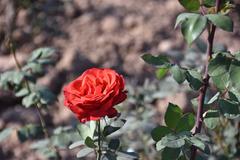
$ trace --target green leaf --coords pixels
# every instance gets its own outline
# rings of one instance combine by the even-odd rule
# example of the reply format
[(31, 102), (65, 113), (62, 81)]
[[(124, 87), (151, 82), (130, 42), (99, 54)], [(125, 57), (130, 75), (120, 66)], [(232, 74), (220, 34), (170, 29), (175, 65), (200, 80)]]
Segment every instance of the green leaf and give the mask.
[(166, 146), (162, 145), (161, 142), (162, 141), (160, 141), (156, 143), (156, 150), (159, 151), (163, 150)]
[(22, 72), (16, 71), (9, 71), (5, 72), (1, 74), (0, 75), (0, 87), (7, 90), (8, 88), (9, 90), (9, 84), (18, 85), (20, 85), (22, 82), (24, 78), (24, 74)]
[(78, 126), (77, 124), (77, 129), (81, 137), (81, 138), (85, 140), (88, 136), (91, 137), (93, 137), (94, 131), (94, 129), (91, 129), (88, 125), (84, 124), (79, 124)]
[(180, 4), (186, 9), (189, 11), (198, 11), (200, 6), (200, 4), (199, 0), (179, 0)]
[(203, 4), (207, 7), (214, 7), (216, 3), (216, 0), (204, 0), (204, 3)]
[(181, 26), (181, 30), (184, 37), (188, 44), (190, 44), (198, 38), (204, 30), (207, 24), (207, 18), (203, 16), (199, 15), (196, 15), (192, 16), (188, 18), (184, 21), (183, 22)]
[(234, 88), (240, 88), (240, 61), (233, 60), (231, 64), (229, 73), (230, 75), (230, 80)]
[(40, 98), (40, 102), (43, 104), (50, 104), (54, 103), (57, 99), (55, 95), (51, 92), (52, 91), (47, 88), (42, 88), (38, 90), (38, 91)]
[(193, 114), (191, 113), (187, 113), (183, 115), (179, 121), (176, 127), (176, 132), (189, 131), (194, 127), (195, 122), (195, 118)]
[(210, 61), (208, 69), (208, 72), (211, 77), (216, 76), (218, 76), (226, 73), (226, 71), (227, 73), (231, 64), (231, 59), (223, 55), (219, 54), (217, 56)]
[(161, 139), (158, 143), (159, 143), (164, 146), (166, 147), (173, 148), (179, 148), (183, 146), (184, 144), (185, 146), (185, 142), (184, 138), (177, 136), (179, 135), (174, 135), (170, 134), (168, 135), (167, 135)]
[(15, 92), (15, 96), (17, 97), (21, 97), (25, 96), (29, 94), (29, 92), (27, 88), (23, 88), (19, 90), (20, 91)]
[(29, 139), (35, 139), (43, 135), (43, 132), (42, 127), (37, 125), (36, 125), (31, 124), (27, 125), (23, 127), (19, 130), (17, 132), (18, 137), (21, 142), (23, 142)]
[(220, 117), (219, 111), (217, 110), (209, 110), (205, 112), (204, 115), (204, 122), (207, 128), (208, 127), (209, 129), (213, 129), (217, 127), (220, 121), (219, 117)]
[(185, 156), (183, 155), (177, 158), (179, 159), (176, 160), (187, 160)]
[(192, 144), (193, 145), (200, 149), (202, 151), (207, 154), (210, 154), (210, 149), (208, 145), (207, 146), (206, 142), (203, 141), (197, 137), (193, 136), (195, 137), (192, 137), (189, 139)]
[(154, 56), (150, 54), (145, 54), (141, 56), (143, 60), (147, 63), (152, 65), (159, 66), (169, 67), (170, 63), (170, 62), (167, 57), (162, 55)]
[(78, 141), (77, 141), (73, 143), (69, 146), (69, 149), (73, 149), (77, 147), (80, 147), (85, 145), (85, 142), (82, 140)]
[(230, 78), (229, 71), (231, 65), (232, 59), (228, 56), (230, 56), (228, 52), (224, 53), (217, 54), (217, 56), (212, 59), (209, 64), (209, 75), (210, 75), (212, 79), (214, 84), (218, 89), (223, 90), (226, 88), (228, 88), (230, 83), (229, 78)]
[(211, 77), (214, 84), (218, 89), (223, 90), (224, 90), (229, 87), (230, 82), (229, 79), (230, 76), (228, 72), (227, 72), (223, 74), (218, 76)]
[(207, 142), (209, 143), (210, 141), (210, 137), (206, 136), (208, 135), (198, 133), (193, 136), (196, 137), (202, 141)]
[(234, 119), (240, 117), (239, 103), (238, 105), (238, 103), (223, 99), (220, 99), (219, 102), (220, 111), (226, 118), (230, 119)]
[(240, 90), (235, 88), (231, 88), (229, 92), (228, 91), (229, 96), (229, 100), (231, 101), (235, 101), (239, 103), (240, 101)]
[(41, 154), (47, 159), (57, 159), (58, 157), (56, 151), (55, 152), (52, 148), (48, 147), (45, 147), (47, 148), (39, 148), (37, 151)]
[(176, 160), (179, 156), (181, 151), (180, 148), (164, 148), (163, 152), (162, 153), (162, 160)]
[(186, 78), (189, 83), (190, 87), (195, 90), (199, 90), (202, 85), (202, 78), (200, 73), (194, 70), (188, 70), (186, 73)]
[(51, 57), (55, 52), (55, 49), (47, 47), (42, 47), (44, 48), (39, 48), (33, 51), (31, 56), (28, 61), (30, 62), (37, 61), (39, 59), (47, 59)]
[(119, 128), (123, 127), (126, 122), (126, 120), (124, 119), (118, 119), (111, 122), (111, 124), (112, 127), (119, 127)]
[(96, 144), (95, 146), (94, 140), (92, 138), (88, 137), (85, 139), (85, 145), (89, 147), (90, 148), (96, 148), (97, 146)]
[(69, 146), (70, 143), (76, 139), (78, 139), (74, 137), (76, 137), (80, 138), (77, 132), (61, 132), (61, 133), (53, 135), (51, 138), (52, 144), (57, 147), (60, 148), (64, 149), (68, 147), (66, 146)]
[(172, 133), (172, 130), (169, 128), (165, 126), (159, 126), (155, 128), (151, 131), (151, 135), (153, 139), (153, 140), (157, 142), (161, 140), (161, 138), (165, 136), (170, 133)]
[(220, 92), (217, 92), (207, 103), (207, 105), (211, 105), (212, 104), (217, 100), (218, 100), (219, 96), (220, 96)]
[(22, 68), (24, 72), (29, 72), (29, 74), (37, 76), (42, 76), (44, 72), (44, 69), (42, 65), (36, 62), (30, 62), (28, 63)]
[(115, 132), (121, 128), (119, 127), (115, 127), (108, 125), (104, 127), (103, 132), (104, 137), (105, 137)]
[(235, 59), (239, 61), (240, 61), (240, 51), (238, 51), (234, 53)]
[(186, 74), (185, 76), (186, 71), (178, 66), (179, 65), (173, 65), (175, 66), (171, 67), (170, 71), (173, 76), (173, 77), (177, 83), (178, 82), (180, 84), (184, 82), (186, 78)]
[(233, 32), (233, 22), (230, 17), (224, 15), (218, 14), (209, 14), (205, 15), (208, 19), (210, 21), (216, 26), (224, 30), (229, 32)]
[(113, 120), (110, 124), (112, 125), (106, 125), (103, 129), (103, 136), (106, 137), (111, 134), (117, 131), (122, 128), (126, 121), (127, 120), (122, 119), (118, 119), (114, 121)]
[(200, 14), (192, 13), (183, 13), (179, 14), (176, 20), (175, 27), (173, 28), (177, 28), (176, 27), (187, 19), (193, 16), (194, 18), (194, 16), (198, 16)]
[(31, 144), (30, 148), (33, 149), (47, 148), (50, 143), (51, 142), (47, 139), (43, 139), (45, 140), (40, 140), (36, 142), (35, 142), (32, 144)]
[(81, 158), (86, 156), (94, 151), (94, 149), (90, 148), (84, 148), (80, 150), (77, 154), (77, 158)]
[(22, 105), (26, 107), (27, 108), (37, 104), (39, 101), (39, 95), (37, 93), (33, 92), (23, 98), (22, 101)]
[[(117, 160), (117, 157), (116, 153), (108, 150), (103, 156), (103, 160)], [(118, 159), (119, 159), (119, 158), (118, 157)]]
[(160, 80), (165, 77), (168, 72), (169, 69), (167, 68), (160, 68), (155, 71), (156, 77)]
[(166, 125), (170, 128), (173, 129), (175, 129), (176, 126), (183, 113), (182, 112), (181, 108), (178, 106), (171, 103), (169, 103), (167, 110), (165, 114), (165, 117), (164, 117)]
[(119, 159), (128, 160), (132, 160), (139, 159), (138, 155), (134, 152), (126, 152), (120, 151), (122, 152), (119, 151), (114, 152), (116, 153), (119, 158)]
[(7, 137), (10, 136), (13, 131), (13, 129), (11, 128), (6, 128), (0, 132), (0, 142), (4, 140), (6, 140)]
[(108, 145), (108, 148), (115, 150), (117, 150), (120, 146), (120, 140), (118, 139), (111, 139)]

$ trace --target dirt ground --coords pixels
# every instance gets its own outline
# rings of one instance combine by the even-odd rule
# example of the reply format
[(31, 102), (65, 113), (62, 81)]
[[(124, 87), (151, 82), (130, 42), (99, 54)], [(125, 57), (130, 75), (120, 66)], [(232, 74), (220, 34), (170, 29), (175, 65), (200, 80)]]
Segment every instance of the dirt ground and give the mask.
[[(90, 67), (102, 67), (113, 68), (127, 77), (127, 79), (134, 79), (137, 83), (141, 84), (145, 78), (153, 76), (152, 69), (148, 66), (140, 59), (140, 55), (146, 52), (156, 54), (160, 54), (170, 50), (178, 50), (182, 51), (188, 48), (182, 37), (179, 29), (174, 30), (174, 23), (177, 16), (183, 9), (180, 4), (173, 0), (68, 0), (41, 0), (35, 1), (28, 7), (22, 7), (16, 8), (16, 4), (11, 0), (0, 0), (0, 73), (15, 67), (12, 57), (4, 46), (4, 41), (7, 37), (7, 32), (11, 33), (13, 39), (16, 43), (17, 49), (17, 55), (20, 62), (24, 63), (30, 52), (38, 47), (49, 46), (57, 48), (60, 59), (55, 67), (51, 68), (46, 76), (40, 79), (39, 83), (46, 85), (57, 94), (59, 94), (59, 104), (56, 105), (57, 109), (53, 116), (53, 124), (64, 124), (72, 115), (63, 107), (61, 89), (66, 82), (81, 74), (86, 69)], [(9, 94), (0, 90), (0, 128), (7, 126), (19, 126), (30, 121), (38, 122), (33, 110), (23, 110), (17, 103), (20, 101)], [(38, 159), (34, 153), (26, 150), (28, 143), (20, 144), (14, 134), (10, 141), (1, 145), (0, 152), (0, 157), (7, 159), (20, 160), (34, 160)], [(240, 19), (238, 16), (240, 9), (240, 0), (234, 0), (238, 4), (236, 10), (230, 15), (234, 18), (235, 24), (234, 33), (227, 33), (217, 29), (216, 43), (221, 43), (229, 47), (230, 52), (239, 50), (240, 36)], [(19, 114), (19, 117), (14, 117), (14, 114)], [(13, 155), (7, 158), (6, 154)], [(27, 113), (28, 117), (24, 117)]]

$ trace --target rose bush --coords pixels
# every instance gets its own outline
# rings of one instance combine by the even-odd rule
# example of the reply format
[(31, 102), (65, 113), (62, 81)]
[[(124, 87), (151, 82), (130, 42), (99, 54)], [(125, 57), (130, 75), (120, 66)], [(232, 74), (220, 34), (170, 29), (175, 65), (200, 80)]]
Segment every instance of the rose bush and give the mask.
[(120, 103), (125, 100), (127, 96), (123, 86), (125, 86), (123, 77), (113, 70), (111, 69), (106, 69), (92, 68), (87, 70), (80, 76), (75, 80), (74, 80), (64, 87), (64, 94), (65, 98), (64, 101), (64, 105), (71, 109), (71, 111), (75, 113), (79, 120), (84, 123), (84, 122), (92, 120), (99, 120), (100, 118), (105, 116), (112, 117), (116, 116), (118, 113), (114, 106)]

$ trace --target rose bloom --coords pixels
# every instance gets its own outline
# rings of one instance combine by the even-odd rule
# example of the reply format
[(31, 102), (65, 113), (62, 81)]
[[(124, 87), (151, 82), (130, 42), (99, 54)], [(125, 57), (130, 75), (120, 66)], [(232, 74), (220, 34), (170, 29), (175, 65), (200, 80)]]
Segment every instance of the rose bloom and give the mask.
[(124, 89), (124, 80), (122, 75), (120, 75), (115, 71), (111, 69), (92, 68), (87, 70), (80, 76), (74, 80), (64, 87), (64, 105), (68, 107), (74, 113), (75, 113), (79, 120), (83, 123), (87, 121), (94, 120), (98, 120), (102, 117), (107, 116), (111, 118), (117, 116), (119, 112), (113, 107), (123, 101), (127, 98), (126, 92)]

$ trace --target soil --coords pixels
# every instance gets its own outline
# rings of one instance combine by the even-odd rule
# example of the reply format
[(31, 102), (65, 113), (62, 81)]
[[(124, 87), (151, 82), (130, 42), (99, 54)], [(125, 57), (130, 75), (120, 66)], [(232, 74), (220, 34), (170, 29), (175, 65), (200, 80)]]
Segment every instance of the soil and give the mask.
[[(146, 77), (153, 77), (153, 69), (141, 60), (140, 55), (146, 53), (161, 54), (169, 50), (178, 50), (183, 51), (188, 47), (183, 39), (179, 29), (173, 30), (176, 16), (184, 10), (177, 1), (169, 0), (74, 0), (69, 1), (63, 0), (41, 0), (35, 1), (27, 0), (31, 5), (23, 4), (18, 4), (13, 0), (0, 0), (0, 72), (15, 68), (13, 59), (5, 45), (8, 35), (10, 35), (16, 44), (17, 56), (20, 62), (24, 63), (30, 52), (38, 47), (49, 46), (56, 48), (60, 58), (56, 66), (50, 69), (48, 74), (39, 80), (39, 84), (47, 85), (54, 92), (59, 95), (59, 103), (54, 107), (58, 108), (52, 113), (54, 125), (65, 124), (73, 115), (63, 107), (61, 90), (63, 85), (80, 74), (86, 69), (92, 67), (103, 67), (112, 68), (123, 74), (130, 80), (135, 80), (140, 85)], [(0, 91), (0, 101), (1, 109), (0, 128), (7, 127), (14, 127), (18, 128), (25, 123), (39, 121), (35, 115), (35, 111), (31, 109), (27, 110), (18, 105), (19, 101), (11, 93)], [(0, 159), (13, 160), (30, 160), (43, 159), (41, 156), (32, 152), (27, 149), (28, 143), (21, 144), (17, 139), (15, 133), (8, 141), (0, 145)], [(236, 9), (231, 15), (235, 22), (234, 33), (228, 33), (217, 29), (216, 43), (221, 43), (229, 47), (230, 52), (239, 50), (240, 36), (240, 20), (237, 11), (239, 11), (240, 2), (235, 0), (238, 4)], [(20, 116), (15, 118), (16, 113)]]

